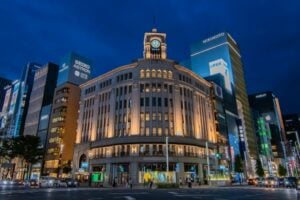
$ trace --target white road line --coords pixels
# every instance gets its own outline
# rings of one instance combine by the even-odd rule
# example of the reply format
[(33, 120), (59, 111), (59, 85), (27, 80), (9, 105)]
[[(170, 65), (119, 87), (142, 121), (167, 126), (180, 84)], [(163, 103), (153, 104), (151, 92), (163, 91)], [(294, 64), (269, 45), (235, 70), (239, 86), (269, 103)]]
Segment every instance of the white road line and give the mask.
[(129, 196), (125, 196), (123, 197), (127, 200), (137, 200), (133, 197)]
[(139, 192), (133, 193), (135, 192), (128, 192), (130, 193), (126, 192), (128, 193), (124, 192), (118, 192), (114, 193), (108, 193), (111, 195), (133, 195), (146, 194), (150, 194), (146, 192)]

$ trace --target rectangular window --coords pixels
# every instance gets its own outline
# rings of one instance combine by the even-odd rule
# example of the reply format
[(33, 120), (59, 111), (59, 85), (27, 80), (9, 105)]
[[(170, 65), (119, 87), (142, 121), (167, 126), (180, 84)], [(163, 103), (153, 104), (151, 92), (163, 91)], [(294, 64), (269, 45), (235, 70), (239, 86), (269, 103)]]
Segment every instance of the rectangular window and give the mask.
[(149, 112), (146, 112), (145, 115), (145, 120), (148, 121), (150, 120), (150, 116)]
[(129, 88), (129, 93), (132, 93), (132, 85), (130, 85)]
[(173, 107), (173, 99), (169, 99), (170, 107)]
[(140, 106), (143, 107), (144, 107), (144, 98), (140, 98)]
[(159, 112), (157, 114), (157, 120), (161, 121), (162, 119), (162, 114), (163, 113)]
[(168, 107), (168, 98), (164, 98), (164, 106), (167, 107)]
[(149, 97), (146, 97), (145, 100), (145, 106), (148, 107), (149, 107), (150, 101)]
[(161, 100), (160, 96), (159, 98), (158, 96), (158, 107), (161, 107), (161, 102), (162, 104)]
[(156, 97), (152, 97), (152, 106), (156, 106)]
[(154, 113), (156, 112), (152, 113), (152, 120), (155, 121), (156, 119), (156, 113)]
[(140, 92), (143, 93), (144, 91), (144, 84), (140, 84)]
[(124, 86), (124, 95), (128, 94), (127, 93), (127, 86)]
[(169, 93), (172, 93), (172, 85), (169, 85)]
[(145, 84), (145, 92), (150, 92), (150, 85), (149, 84)]

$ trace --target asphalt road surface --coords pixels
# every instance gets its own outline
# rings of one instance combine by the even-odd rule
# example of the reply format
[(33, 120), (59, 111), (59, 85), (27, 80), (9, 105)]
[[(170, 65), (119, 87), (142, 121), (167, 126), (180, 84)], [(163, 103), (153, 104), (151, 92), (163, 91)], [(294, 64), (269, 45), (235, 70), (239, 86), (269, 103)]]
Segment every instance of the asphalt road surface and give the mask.
[(0, 200), (65, 200), (69, 199), (74, 200), (117, 200), (166, 200), (170, 199), (189, 200), (197, 199), (214, 200), (300, 200), (300, 192), (293, 189), (278, 189), (262, 188), (250, 187), (244, 186), (246, 187), (230, 187), (208, 188), (186, 189), (112, 189), (104, 188), (99, 189), (93, 188), (79, 188), (35, 189), (0, 189)]

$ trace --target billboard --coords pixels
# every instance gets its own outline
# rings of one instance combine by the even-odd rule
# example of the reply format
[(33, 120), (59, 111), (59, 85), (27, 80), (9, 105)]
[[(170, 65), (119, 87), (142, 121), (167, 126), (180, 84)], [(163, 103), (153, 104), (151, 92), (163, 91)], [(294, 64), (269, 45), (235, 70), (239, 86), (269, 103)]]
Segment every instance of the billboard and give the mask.
[(58, 77), (57, 86), (58, 86), (66, 82), (70, 82), (74, 84), (79, 85), (89, 80), (91, 76), (91, 64), (89, 60), (79, 55), (72, 52), (71, 53), (64, 57), (60, 65), (59, 73)]

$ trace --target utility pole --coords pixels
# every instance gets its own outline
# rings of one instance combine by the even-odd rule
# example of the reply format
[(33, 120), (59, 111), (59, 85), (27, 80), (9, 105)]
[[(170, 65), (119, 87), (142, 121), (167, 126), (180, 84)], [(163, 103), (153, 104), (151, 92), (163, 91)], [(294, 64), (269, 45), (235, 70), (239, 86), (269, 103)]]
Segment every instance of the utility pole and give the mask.
[(210, 170), (209, 155), (208, 147), (208, 143), (206, 140), (206, 150), (207, 164), (207, 168), (208, 172), (207, 170), (207, 175), (208, 185), (210, 185)]

